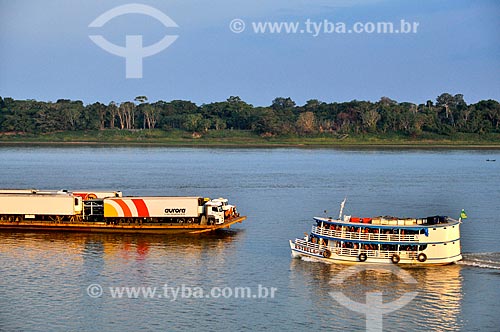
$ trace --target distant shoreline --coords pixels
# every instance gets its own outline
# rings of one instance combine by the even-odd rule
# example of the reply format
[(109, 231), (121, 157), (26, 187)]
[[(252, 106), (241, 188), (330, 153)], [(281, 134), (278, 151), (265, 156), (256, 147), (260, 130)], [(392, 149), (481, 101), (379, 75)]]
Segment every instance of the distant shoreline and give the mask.
[(425, 141), (425, 142), (343, 142), (325, 142), (319, 143), (307, 141), (302, 143), (294, 141), (281, 140), (278, 142), (233, 142), (228, 141), (222, 142), (216, 140), (192, 141), (158, 141), (154, 140), (128, 141), (82, 141), (74, 140), (70, 141), (30, 140), (0, 140), (0, 147), (5, 146), (51, 146), (82, 147), (87, 146), (92, 147), (163, 147), (186, 148), (239, 148), (243, 149), (248, 148), (292, 148), (315, 149), (423, 149), (427, 150), (438, 149), (470, 149), (493, 150), (500, 150), (500, 143), (454, 142)]
[(291, 135), (287, 136), (261, 136), (250, 131), (234, 130), (208, 131), (201, 134), (177, 130), (167, 131), (157, 129), (155, 130), (103, 130), (81, 131), (61, 131), (47, 134), (7, 133), (0, 132), (0, 146), (13, 145), (22, 146), (149, 146), (172, 147), (253, 148), (331, 148), (335, 149), (348, 148), (391, 148), (446, 149), (500, 149), (500, 134), (488, 134), (484, 135), (472, 134), (462, 134), (453, 136), (435, 135), (427, 133), (417, 137), (412, 137), (400, 134), (388, 134), (384, 135), (374, 134), (342, 134), (325, 134), (302, 136)]

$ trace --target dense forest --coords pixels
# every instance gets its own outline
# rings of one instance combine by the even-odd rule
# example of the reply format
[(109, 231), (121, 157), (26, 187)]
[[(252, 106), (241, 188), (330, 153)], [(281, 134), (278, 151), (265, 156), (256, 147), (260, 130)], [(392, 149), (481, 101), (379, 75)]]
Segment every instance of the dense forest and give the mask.
[(18, 100), (0, 97), (0, 132), (22, 134), (40, 134), (64, 131), (106, 130), (111, 129), (129, 131), (157, 129), (166, 131), (177, 130), (201, 134), (211, 131), (232, 130), (244, 130), (251, 131), (263, 137), (290, 135), (304, 136), (319, 135), (336, 135), (374, 133), (383, 135), (393, 133), (417, 137), (425, 133), (452, 136), (456, 133), (500, 133), (500, 104), (494, 100), (483, 100), (473, 104), (467, 105), (461, 94), (453, 95), (444, 92), (434, 102), (429, 100), (422, 104), (399, 102), (383, 96), (378, 102), (358, 101), (326, 103), (314, 99), (307, 101), (305, 105), (299, 106), (290, 98), (279, 97), (273, 100), (271, 105), (266, 107), (255, 107), (236, 96), (229, 97), (226, 101), (204, 104), (199, 106), (190, 101), (178, 100), (149, 102), (146, 96), (138, 96), (132, 101), (119, 103), (112, 102), (107, 105), (98, 102), (86, 105), (81, 101), (61, 99), (56, 102), (47, 102), (32, 100)]

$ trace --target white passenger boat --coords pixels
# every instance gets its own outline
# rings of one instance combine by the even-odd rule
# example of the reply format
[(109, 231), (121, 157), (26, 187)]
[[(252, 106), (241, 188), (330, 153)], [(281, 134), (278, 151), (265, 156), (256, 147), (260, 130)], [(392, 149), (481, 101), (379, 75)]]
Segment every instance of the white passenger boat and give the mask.
[(341, 210), (338, 219), (323, 217), (314, 217), (315, 222), (310, 233), (303, 238), (289, 241), (293, 257), (308, 257), (330, 262), (361, 263), (376, 263), (444, 265), (453, 263), (462, 259), (460, 241), (460, 229), (461, 219), (467, 217), (463, 211), (459, 220), (444, 216), (435, 216), (415, 219), (411, 218), (402, 219), (391, 217), (360, 218), (346, 215), (342, 216), (345, 199), (341, 206)]

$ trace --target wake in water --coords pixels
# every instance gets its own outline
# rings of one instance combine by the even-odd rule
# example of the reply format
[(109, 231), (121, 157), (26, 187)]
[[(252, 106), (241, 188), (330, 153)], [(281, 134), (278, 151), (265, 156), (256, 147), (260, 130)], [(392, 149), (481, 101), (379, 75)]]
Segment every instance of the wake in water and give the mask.
[(496, 252), (492, 253), (464, 253), (461, 261), (457, 262), (457, 264), (461, 265), (477, 267), (491, 269), (500, 270), (500, 252)]
[(323, 263), (325, 262), (320, 259), (313, 258), (311, 257), (302, 256), (299, 258), (303, 261), (310, 262), (319, 262)]

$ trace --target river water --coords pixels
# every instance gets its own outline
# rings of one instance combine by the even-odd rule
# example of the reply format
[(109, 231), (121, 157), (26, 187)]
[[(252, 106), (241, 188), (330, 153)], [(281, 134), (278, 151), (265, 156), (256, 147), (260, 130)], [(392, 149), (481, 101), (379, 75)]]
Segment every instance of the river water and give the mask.
[[(382, 326), (388, 331), (500, 331), (500, 241), (500, 152), (496, 150), (296, 149), (214, 149), (139, 147), (16, 147), (2, 146), (0, 150), (0, 188), (83, 189), (122, 190), (125, 195), (190, 195), (229, 198), (248, 219), (227, 231), (201, 236), (179, 236), (59, 233), (41, 232), (0, 232), (0, 331), (116, 331), (189, 330), (208, 331), (231, 330), (311, 331), (340, 330), (353, 331)], [(403, 269), (401, 274), (387, 270), (369, 270), (347, 274), (349, 267), (291, 258), (288, 241), (310, 231), (312, 216), (335, 215), (344, 196), (347, 200), (345, 213), (361, 216), (390, 215), (413, 217), (441, 214), (457, 218), (463, 207), (469, 216), (461, 228), (464, 260), (454, 266)], [(407, 294), (414, 294), (410, 302), (395, 310), (392, 303)], [(382, 313), (373, 304), (375, 294), (389, 309)], [(333, 295), (343, 293), (351, 302), (339, 302)], [(125, 293), (135, 286), (141, 294)], [(244, 287), (252, 293), (235, 294)]]

